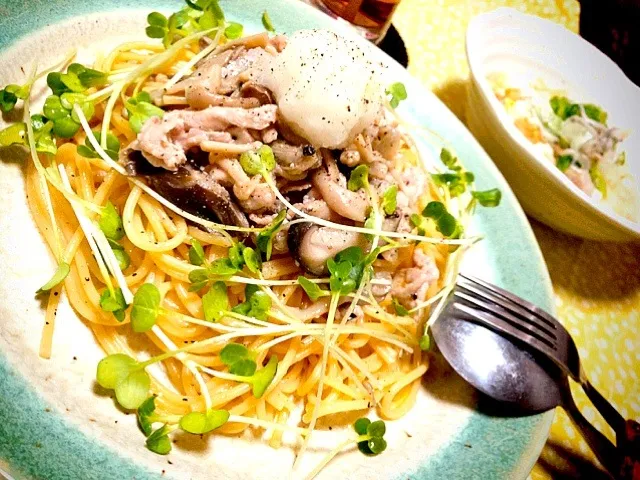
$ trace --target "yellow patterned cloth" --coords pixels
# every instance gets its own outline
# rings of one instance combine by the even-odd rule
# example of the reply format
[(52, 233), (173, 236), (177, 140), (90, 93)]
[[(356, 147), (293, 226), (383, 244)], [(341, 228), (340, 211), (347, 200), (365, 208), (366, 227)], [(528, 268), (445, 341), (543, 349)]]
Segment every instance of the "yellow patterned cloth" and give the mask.
[[(558, 315), (575, 339), (586, 371), (595, 387), (616, 406), (625, 418), (640, 419), (640, 245), (614, 245), (585, 241), (558, 233), (532, 220), (535, 233), (549, 268), (555, 292)], [(468, 75), (464, 44), (465, 30), (470, 19), (475, 15), (501, 7), (510, 7), (558, 22), (578, 32), (579, 4), (574, 0), (403, 0), (394, 17), (394, 24), (405, 42), (409, 56), (409, 71), (431, 89), (464, 121), (464, 116)], [(532, 474), (534, 480), (564, 477), (597, 479), (603, 477), (596, 461), (564, 412), (558, 409), (548, 441)], [(573, 391), (577, 404), (588, 420), (613, 440), (613, 433), (586, 398), (580, 388), (573, 385)]]

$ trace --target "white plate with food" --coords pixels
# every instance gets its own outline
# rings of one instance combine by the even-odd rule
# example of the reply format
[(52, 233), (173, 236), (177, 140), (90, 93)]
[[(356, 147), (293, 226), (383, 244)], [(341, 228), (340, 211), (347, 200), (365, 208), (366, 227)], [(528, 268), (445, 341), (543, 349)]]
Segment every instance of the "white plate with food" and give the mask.
[(434, 478), (526, 478), (542, 447), (553, 415), (501, 418), (486, 413), (472, 389), (448, 369), (425, 335), (425, 325), (434, 319), (464, 255), (465, 267), (551, 310), (553, 303), (547, 271), (524, 214), (498, 171), (456, 118), (391, 59), (348, 30), (300, 2), (224, 2), (225, 20), (216, 2), (146, 2), (133, 11), (122, 1), (93, 3), (71, 2), (57, 9), (54, 25), (48, 9), (35, 1), (28, 22), (5, 22), (0, 32), (3, 122), (0, 170), (0, 392), (1, 467), (17, 478), (310, 478)]
[(473, 80), (469, 89), (468, 118), (470, 129), (483, 145), (506, 177), (527, 213), (555, 228), (581, 237), (599, 240), (626, 241), (640, 239), (640, 136), (640, 91), (611, 60), (583, 39), (557, 24), (509, 9), (500, 9), (477, 17), (471, 22), (467, 34), (467, 54)]

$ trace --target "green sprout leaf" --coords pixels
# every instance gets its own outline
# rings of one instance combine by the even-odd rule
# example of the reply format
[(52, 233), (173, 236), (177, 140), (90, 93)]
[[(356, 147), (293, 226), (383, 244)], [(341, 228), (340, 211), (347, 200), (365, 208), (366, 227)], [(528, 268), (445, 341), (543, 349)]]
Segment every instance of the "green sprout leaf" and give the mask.
[(602, 194), (603, 198), (607, 198), (607, 186), (606, 181), (600, 170), (597, 162), (594, 162), (589, 170), (589, 173), (592, 181), (597, 190)]
[(232, 264), (229, 258), (221, 258), (216, 260), (212, 261), (207, 269), (208, 274), (212, 276), (228, 277), (233, 275), (237, 273), (238, 269)]
[(493, 208), (499, 206), (501, 199), (501, 191), (496, 188), (484, 191), (472, 191), (471, 193), (473, 198), (479, 202), (481, 206), (489, 208)]
[(243, 252), (246, 247), (243, 243), (237, 242), (232, 245), (229, 249), (228, 253), (228, 257), (230, 261), (234, 268), (238, 270), (242, 269), (245, 263)]
[(132, 358), (124, 354), (112, 354), (102, 359), (98, 364), (96, 377), (97, 381), (103, 388), (114, 389), (118, 403), (124, 408), (129, 409), (137, 409), (147, 398), (150, 385), (150, 379), (148, 375), (139, 363)]
[(474, 181), (474, 175), (470, 172), (456, 172), (454, 173), (431, 174), (431, 177), (436, 185), (444, 187), (448, 189), (452, 197), (454, 198), (465, 192), (467, 185)]
[(392, 298), (392, 305), (397, 316), (405, 316), (409, 315), (409, 312), (407, 308), (406, 308), (401, 304), (399, 302), (396, 298)]
[(265, 29), (269, 32), (275, 33), (275, 29), (273, 25), (272, 21), (267, 11), (263, 11), (261, 19), (262, 19), (262, 23)]
[(219, 4), (217, 0), (209, 0), (203, 4), (203, 13), (198, 22), (201, 29), (204, 30), (213, 28), (217, 26), (223, 26), (225, 23), (225, 17), (224, 13)]
[(583, 104), (584, 111), (587, 117), (606, 126), (607, 122), (608, 116), (607, 112), (603, 111), (599, 106), (591, 104)]
[[(14, 124), (13, 124), (2, 130), (0, 130), (0, 146), (7, 147), (15, 144), (24, 145), (26, 144), (26, 128), (25, 123), (19, 122)], [(34, 132), (35, 134), (35, 127)]]
[(229, 371), (231, 374), (246, 377), (251, 377), (256, 372), (257, 366), (254, 360), (248, 359), (243, 359), (236, 362), (231, 365)]
[(9, 89), (14, 85), (10, 85), (1, 90), (0, 91), (0, 111), (7, 113), (13, 110), (17, 102), (18, 98), (16, 94)]
[(208, 282), (208, 274), (206, 269), (196, 269), (189, 272), (188, 276), (189, 280), (192, 284), (189, 289), (191, 291), (197, 291), (204, 287)]
[(158, 39), (163, 39), (167, 35), (168, 31), (168, 21), (166, 17), (162, 14), (158, 12), (151, 12), (147, 17), (147, 21), (148, 25), (145, 30), (148, 37)]
[(228, 421), (230, 414), (227, 410), (221, 410), (209, 409), (206, 413), (192, 412), (185, 415), (181, 418), (179, 424), (181, 429), (189, 433), (196, 434), (205, 434), (224, 425)]
[(99, 302), (101, 309), (106, 312), (112, 312), (117, 321), (122, 322), (125, 317), (125, 311), (127, 307), (122, 291), (118, 286), (111, 291), (109, 289), (105, 289), (102, 293)]
[(386, 427), (384, 421), (380, 420), (369, 423), (367, 426), (366, 434), (372, 437), (383, 437), (386, 432)]
[(248, 284), (245, 288), (245, 301), (232, 309), (232, 311), (244, 315), (253, 317), (260, 320), (266, 320), (272, 304), (271, 299), (266, 292), (260, 291), (256, 285)]
[(66, 86), (61, 79), (62, 73), (58, 72), (50, 72), (47, 76), (47, 84), (52, 91), (53, 94), (58, 96), (70, 90)]
[(137, 416), (138, 424), (140, 428), (146, 436), (152, 435), (152, 428), (153, 418), (152, 416), (155, 411), (155, 396), (152, 396), (147, 399), (138, 407), (137, 412)]
[(354, 429), (359, 436), (356, 441), (359, 449), (363, 454), (370, 455), (376, 455), (383, 452), (386, 448), (387, 444), (383, 437), (386, 432), (386, 427), (384, 422), (380, 420), (372, 422), (366, 418), (359, 418), (354, 424)]
[(229, 309), (229, 302), (226, 283), (219, 281), (214, 283), (206, 294), (202, 298), (202, 304), (205, 318), (207, 321), (214, 322), (218, 321)]
[(559, 96), (553, 96), (550, 100), (550, 106), (555, 115), (559, 117), (563, 120), (580, 113), (580, 109), (579, 105), (571, 103), (568, 98)]
[(161, 117), (164, 115), (164, 111), (160, 108), (152, 104), (151, 96), (146, 92), (140, 92), (134, 97), (127, 100), (125, 106), (129, 114), (129, 122), (132, 129), (135, 133), (140, 133), (145, 122), (153, 117)]
[(251, 273), (257, 274), (261, 271), (262, 265), (262, 261), (260, 256), (256, 250), (250, 247), (245, 247), (242, 253), (244, 262)]
[(70, 116), (70, 109), (66, 108), (62, 105), (60, 97), (56, 95), (52, 95), (46, 98), (43, 108), (43, 112), (46, 117), (51, 120), (57, 120), (66, 117)]
[(224, 33), (227, 38), (231, 40), (236, 39), (242, 37), (243, 31), (243, 25), (235, 22), (230, 22), (225, 29)]
[(276, 356), (271, 356), (266, 366), (255, 372), (252, 377), (252, 393), (255, 398), (261, 398), (271, 383), (277, 371), (278, 360)]
[(380, 437), (374, 437), (368, 440), (367, 445), (372, 454), (375, 455), (382, 453), (387, 447), (387, 443), (385, 439)]
[(327, 260), (327, 264), (330, 274), (330, 289), (333, 294), (347, 295), (356, 289), (360, 283), (364, 274), (365, 264), (365, 258), (361, 247), (355, 246), (343, 250), (337, 253), (333, 259)]
[(220, 358), (223, 363), (229, 367), (238, 362), (245, 359), (249, 359), (251, 356), (249, 350), (244, 345), (236, 343), (229, 343), (221, 350), (220, 354)]
[(387, 89), (385, 94), (390, 95), (390, 104), (393, 108), (397, 108), (400, 102), (401, 101), (407, 99), (407, 92), (404, 84), (400, 82), (392, 83)]
[(455, 217), (449, 213), (442, 202), (432, 201), (425, 208), (422, 213), (424, 217), (431, 218), (435, 221), (437, 230), (447, 237), (452, 237), (456, 234), (460, 234), (461, 227)]
[(260, 252), (264, 253), (267, 261), (270, 260), (272, 253), (273, 237), (280, 229), (286, 217), (286, 209), (282, 209), (275, 218), (272, 223), (263, 228), (261, 232), (257, 235), (256, 244)]
[(56, 270), (51, 278), (41, 287), (37, 290), (37, 294), (50, 290), (65, 280), (70, 271), (70, 266), (65, 262), (60, 262), (58, 265)]
[(429, 335), (425, 334), (420, 338), (419, 342), (419, 346), (422, 351), (429, 351), (431, 347), (431, 339)]
[(450, 170), (456, 171), (460, 171), (462, 168), (457, 157), (452, 154), (448, 149), (442, 147), (440, 154), (440, 159), (445, 166)]
[(171, 442), (167, 434), (171, 432), (171, 428), (166, 425), (164, 425), (158, 429), (150, 434), (146, 441), (146, 447), (151, 451), (158, 454), (163, 455), (168, 454), (171, 450)]
[(354, 425), (354, 429), (358, 435), (366, 435), (367, 433), (367, 429), (371, 423), (371, 422), (368, 418), (364, 417), (355, 421)]
[(249, 175), (259, 175), (257, 174), (265, 175), (270, 172), (275, 168), (275, 157), (271, 148), (267, 145), (262, 145), (256, 152), (245, 152), (241, 154), (239, 161), (244, 171)]
[(188, 253), (190, 264), (197, 266), (202, 266), (205, 262), (205, 258), (206, 260), (204, 249), (200, 243), (197, 239), (193, 238), (191, 241), (191, 246)]
[(122, 219), (114, 205), (109, 200), (105, 206), (104, 206), (98, 223), (100, 228), (107, 238), (112, 240), (117, 241), (123, 238), (125, 234)]
[(160, 308), (161, 298), (160, 292), (154, 284), (150, 283), (145, 283), (139, 287), (134, 295), (131, 313), (131, 322), (133, 331), (137, 333), (148, 331), (155, 325)]
[(556, 160), (556, 164), (557, 168), (563, 172), (564, 172), (572, 165), (573, 161), (573, 157), (570, 155), (559, 155)]
[(392, 215), (396, 211), (397, 205), (397, 195), (398, 189), (397, 185), (392, 185), (386, 189), (382, 196), (382, 200), (381, 205), (382, 209), (386, 215)]
[(366, 165), (360, 165), (351, 171), (350, 177), (348, 181), (347, 186), (350, 191), (356, 191), (362, 188), (366, 189), (369, 185), (368, 176), (369, 170)]
[(115, 392), (117, 401), (123, 408), (130, 409), (137, 409), (140, 405), (148, 396), (150, 385), (150, 377), (143, 369), (133, 371), (123, 380), (117, 384), (114, 390)]
[[(107, 147), (105, 151), (110, 158), (114, 160), (118, 159), (120, 148), (120, 143), (116, 136), (108, 132), (107, 137)], [(84, 144), (78, 146), (77, 150), (80, 155), (87, 158), (100, 158), (100, 155), (96, 151), (88, 138), (85, 138)], [(92, 131), (99, 145), (101, 141), (101, 131)]]
[(330, 295), (330, 292), (326, 290), (322, 290), (317, 284), (312, 282), (304, 276), (299, 276), (297, 280), (311, 300), (315, 301), (322, 296)]
[(106, 389), (113, 389), (122, 381), (134, 371), (139, 368), (139, 364), (136, 360), (129, 356), (124, 354), (113, 354), (104, 358), (98, 363), (96, 379), (101, 386)]

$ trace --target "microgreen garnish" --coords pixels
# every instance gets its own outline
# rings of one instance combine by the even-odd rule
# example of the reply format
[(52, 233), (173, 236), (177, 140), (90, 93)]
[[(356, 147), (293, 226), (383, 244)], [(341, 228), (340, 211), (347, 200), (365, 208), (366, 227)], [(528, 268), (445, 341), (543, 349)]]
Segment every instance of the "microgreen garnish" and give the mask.
[(383, 452), (386, 448), (387, 444), (383, 437), (386, 432), (386, 427), (384, 421), (380, 420), (372, 422), (366, 418), (359, 418), (354, 424), (354, 429), (359, 436), (356, 440), (360, 451), (367, 455), (376, 455)]
[(189, 433), (196, 434), (205, 434), (225, 424), (228, 420), (230, 415), (227, 410), (223, 410), (209, 409), (206, 413), (192, 412), (185, 415), (181, 418), (179, 424), (181, 429)]
[(244, 171), (249, 175), (256, 175), (260, 174), (265, 175), (272, 171), (275, 167), (275, 157), (271, 148), (267, 145), (262, 145), (257, 151), (245, 152), (241, 154), (239, 161)]
[(104, 206), (98, 223), (100, 228), (107, 238), (108, 239), (115, 241), (122, 239), (125, 233), (121, 217), (113, 204), (109, 200), (105, 206)]
[(407, 99), (407, 92), (404, 84), (400, 82), (397, 82), (392, 84), (387, 88), (385, 93), (391, 97), (389, 101), (392, 108), (397, 108), (400, 102), (401, 101)]
[(330, 295), (330, 292), (326, 290), (322, 290), (317, 284), (312, 282), (305, 277), (299, 276), (297, 280), (311, 300), (316, 301), (320, 296)]
[[(107, 137), (107, 143), (105, 151), (110, 158), (117, 161), (120, 148), (120, 143), (116, 136), (108, 132)], [(100, 156), (95, 150), (88, 138), (85, 138), (84, 144), (77, 147), (77, 152), (82, 156), (88, 158), (99, 158)], [(93, 131), (93, 135), (95, 136), (98, 143), (100, 144), (101, 140), (101, 131)]]
[(68, 92), (82, 93), (91, 87), (97, 87), (106, 83), (108, 77), (105, 73), (89, 68), (77, 63), (73, 63), (68, 66), (66, 73), (56, 72), (49, 73), (47, 77), (47, 83), (54, 95), (59, 96)]
[(230, 343), (223, 348), (220, 353), (220, 358), (223, 363), (228, 366), (231, 374), (236, 376), (237, 381), (252, 384), (252, 393), (255, 398), (261, 398), (275, 376), (277, 369), (278, 359), (274, 356), (270, 357), (267, 365), (260, 369), (256, 370), (255, 355), (244, 346), (240, 344)]
[(64, 262), (60, 262), (56, 270), (51, 278), (41, 287), (35, 292), (38, 294), (50, 290), (62, 282), (66, 278), (70, 271), (70, 265)]
[(333, 294), (347, 295), (355, 290), (359, 285), (364, 273), (365, 265), (365, 258), (361, 247), (354, 246), (338, 252), (333, 259), (328, 259), (327, 264), (330, 274), (330, 289)]
[(138, 407), (137, 412), (137, 416), (138, 424), (140, 428), (146, 436), (151, 435), (152, 431), (152, 424), (156, 421), (156, 416), (154, 415), (155, 409), (155, 396), (152, 396), (147, 399)]
[(14, 84), (7, 85), (4, 89), (0, 90), (0, 110), (7, 113), (13, 110), (18, 100), (19, 99), (24, 100), (30, 92), (31, 86), (30, 82), (22, 86)]
[(118, 321), (121, 322), (125, 319), (125, 312), (127, 305), (122, 292), (121, 288), (114, 288), (113, 291), (106, 289), (102, 292), (99, 302), (101, 309), (106, 312), (111, 312)]
[(182, 28), (189, 20), (188, 10), (184, 9), (172, 14), (168, 19), (159, 12), (151, 12), (147, 17), (148, 25), (145, 30), (146, 34), (151, 38), (155, 38), (162, 39), (164, 47), (167, 48), (178, 38), (185, 36), (186, 32)]
[(198, 240), (194, 238), (191, 241), (191, 246), (188, 253), (189, 257), (190, 264), (197, 266), (201, 266), (204, 264), (206, 259), (204, 250), (202, 246)]
[(365, 165), (360, 165), (352, 170), (347, 184), (348, 189), (352, 191), (356, 191), (362, 188), (368, 188), (369, 183), (368, 178), (369, 168)]
[(163, 455), (168, 454), (171, 450), (171, 442), (168, 436), (169, 433), (175, 429), (165, 424), (161, 427), (153, 432), (149, 435), (146, 441), (146, 447), (151, 451), (158, 454)]
[(229, 302), (226, 283), (220, 281), (216, 281), (202, 298), (202, 304), (205, 318), (207, 321), (214, 322), (218, 321), (229, 309)]
[(600, 170), (597, 161), (590, 166), (589, 172), (591, 179), (596, 189), (602, 194), (603, 198), (607, 198), (607, 185), (605, 179)]
[(462, 227), (458, 222), (454, 216), (449, 213), (443, 203), (434, 201), (429, 203), (422, 212), (422, 216), (433, 219), (436, 223), (436, 229), (446, 237), (452, 237), (460, 233)]
[(225, 27), (224, 33), (227, 38), (231, 40), (236, 39), (242, 37), (243, 31), (243, 25), (235, 22), (230, 22), (226, 28)]
[(255, 285), (247, 284), (245, 288), (245, 301), (233, 307), (232, 311), (243, 315), (255, 318), (259, 320), (266, 320), (268, 313), (271, 308), (272, 302), (268, 294), (262, 291)]
[(556, 165), (560, 171), (564, 172), (570, 167), (573, 162), (573, 157), (570, 155), (559, 155), (556, 160)]
[(501, 199), (501, 191), (496, 188), (488, 190), (482, 191), (472, 191), (471, 194), (473, 199), (477, 200), (480, 205), (484, 207), (491, 208), (499, 206)]
[(392, 305), (396, 314), (399, 316), (405, 316), (409, 315), (409, 312), (407, 308), (406, 308), (401, 304), (399, 302), (396, 298), (392, 298)]
[(161, 117), (164, 115), (164, 111), (160, 108), (152, 104), (152, 100), (149, 93), (145, 92), (139, 92), (136, 96), (127, 100), (125, 106), (129, 114), (129, 122), (132, 129), (135, 133), (140, 133), (145, 122), (152, 117)]
[(130, 266), (130, 257), (127, 253), (123, 248), (115, 248), (111, 245), (113, 253), (118, 263), (120, 270), (124, 270)]
[(197, 5), (201, 6), (203, 13), (201, 17), (199, 18), (198, 23), (201, 29), (205, 30), (224, 25), (225, 21), (224, 13), (217, 0), (206, 0), (202, 1), (198, 1)]
[(582, 108), (587, 117), (605, 126), (607, 122), (608, 114), (599, 107), (599, 106), (591, 104), (582, 104), (572, 103), (568, 98), (559, 96), (553, 96), (550, 100), (550, 106), (554, 113), (564, 121), (573, 116), (580, 115)]
[(57, 95), (50, 95), (45, 101), (43, 108), (43, 112), (45, 117), (52, 122), (52, 130), (55, 135), (61, 138), (70, 138), (80, 129), (80, 123), (75, 112), (72, 110), (74, 105), (78, 104), (86, 118), (90, 120), (94, 113), (93, 103), (87, 100), (86, 96), (78, 93), (63, 93), (61, 97)]
[(211, 280), (216, 280), (220, 278), (227, 278), (239, 272), (241, 269), (236, 267), (229, 258), (221, 258), (205, 264), (205, 268), (199, 268), (191, 271), (188, 276), (189, 280), (192, 284), (190, 288), (191, 291), (198, 291), (203, 287)]
[(126, 409), (137, 409), (145, 400), (148, 396), (148, 392), (150, 387), (150, 378), (144, 369), (146, 365), (138, 362), (129, 356), (124, 354), (112, 354), (102, 359), (98, 364), (96, 378), (98, 383), (104, 388), (114, 390), (119, 404)]
[(396, 211), (397, 205), (397, 195), (398, 189), (397, 185), (392, 185), (386, 189), (382, 196), (381, 208), (386, 215), (392, 215)]
[(256, 245), (260, 252), (264, 253), (266, 260), (270, 260), (272, 253), (273, 237), (280, 229), (283, 223), (287, 213), (286, 209), (282, 209), (271, 223), (263, 228), (257, 236)]
[(419, 342), (419, 346), (422, 351), (429, 351), (431, 347), (431, 339), (429, 335), (425, 334), (420, 338)]
[(274, 27), (271, 19), (267, 11), (265, 11), (267, 10), (263, 11), (261, 19), (262, 19), (262, 23), (266, 31), (274, 33), (275, 32), (275, 28)]
[(138, 333), (150, 330), (156, 322), (158, 314), (160, 310), (161, 296), (160, 292), (154, 284), (150, 283), (145, 283), (140, 286), (134, 295), (131, 313), (131, 322), (133, 331)]

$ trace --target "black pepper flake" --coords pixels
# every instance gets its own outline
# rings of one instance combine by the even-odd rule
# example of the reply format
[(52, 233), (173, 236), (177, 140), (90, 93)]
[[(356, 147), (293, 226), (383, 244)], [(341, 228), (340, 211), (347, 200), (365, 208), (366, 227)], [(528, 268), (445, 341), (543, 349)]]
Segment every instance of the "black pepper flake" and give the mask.
[(311, 145), (304, 145), (302, 148), (303, 155), (306, 156), (311, 156), (315, 154), (316, 152), (315, 148)]
[(58, 296), (59, 294), (60, 293), (56, 291), (55, 293), (54, 291), (54, 296)]
[(73, 359), (74, 361), (77, 360), (77, 356), (74, 356)]

